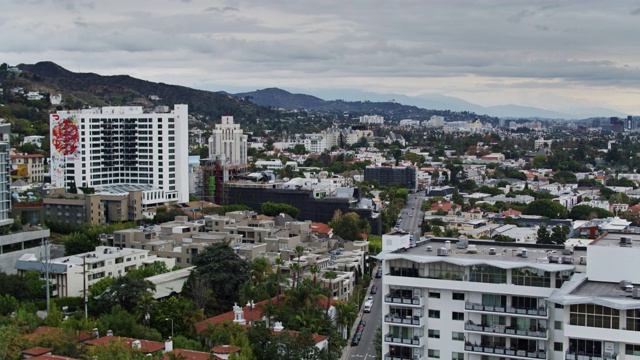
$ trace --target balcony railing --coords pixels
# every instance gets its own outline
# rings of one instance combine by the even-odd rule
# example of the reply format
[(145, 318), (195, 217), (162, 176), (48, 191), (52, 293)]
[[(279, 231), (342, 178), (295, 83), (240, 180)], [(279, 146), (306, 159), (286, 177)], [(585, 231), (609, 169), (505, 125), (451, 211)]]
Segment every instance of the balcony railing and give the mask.
[(384, 298), (384, 301), (388, 303), (400, 304), (409, 305), (419, 305), (419, 306), (423, 305), (423, 298), (418, 296), (410, 297), (412, 298), (401, 297), (395, 296), (391, 294), (387, 294)]
[(390, 353), (386, 353), (388, 354), (385, 354), (384, 360), (424, 360), (424, 357), (416, 356), (418, 355), (408, 356), (399, 356), (391, 355)]
[(501, 313), (510, 314), (521, 315), (525, 315), (547, 317), (547, 309), (544, 307), (540, 307), (536, 309), (524, 309), (511, 307), (493, 306), (486, 305), (475, 303), (470, 302), (466, 301), (465, 304), (465, 309), (473, 311), (481, 311)]
[(384, 341), (390, 343), (401, 344), (405, 345), (422, 346), (422, 337), (418, 336), (415, 336), (411, 338), (404, 338), (393, 336), (392, 334), (388, 334), (384, 336)]
[(421, 326), (423, 325), (421, 317), (417, 316), (408, 316), (403, 318), (394, 316), (389, 314), (388, 314), (384, 316), (384, 321), (388, 323), (400, 324)]
[(475, 324), (467, 322), (465, 325), (465, 330), (470, 331), (501, 334), (510, 335), (531, 337), (544, 338), (546, 339), (548, 336), (548, 329), (540, 328), (536, 330), (521, 330), (515, 329), (502, 325), (484, 326), (481, 324)]
[(510, 349), (506, 349), (502, 347), (484, 346), (470, 345), (465, 345), (465, 351), (477, 353), (493, 354), (501, 356), (512, 356), (524, 358), (537, 359), (547, 359), (547, 352), (543, 350), (536, 351), (532, 352), (530, 351)]
[(602, 355), (586, 354), (580, 351), (574, 351), (570, 352), (568, 350), (565, 354), (565, 360), (607, 360), (611, 359), (618, 360), (618, 354), (614, 353)]

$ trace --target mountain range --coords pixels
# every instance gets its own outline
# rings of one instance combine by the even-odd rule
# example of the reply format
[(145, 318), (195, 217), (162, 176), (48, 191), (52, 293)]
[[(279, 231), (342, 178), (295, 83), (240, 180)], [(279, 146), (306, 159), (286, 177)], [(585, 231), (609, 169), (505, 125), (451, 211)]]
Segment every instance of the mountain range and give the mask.
[[(261, 116), (274, 117), (274, 109), (301, 109), (334, 113), (367, 114), (376, 114), (399, 119), (403, 118), (426, 119), (433, 115), (445, 116), (449, 120), (471, 120), (477, 117), (484, 121), (491, 121), (498, 117), (553, 119), (571, 119), (595, 117), (626, 116), (621, 113), (609, 109), (597, 108), (582, 108), (567, 112), (562, 112), (512, 105), (484, 107), (458, 98), (434, 94), (413, 97), (395, 94), (380, 94), (355, 90), (337, 91), (314, 91), (318, 96), (299, 93), (293, 93), (277, 88), (269, 88), (249, 92), (230, 94), (223, 91), (215, 92), (142, 80), (126, 75), (104, 76), (93, 73), (75, 73), (49, 61), (32, 64), (21, 64), (17, 67), (30, 75), (17, 80), (27, 81), (28, 89), (53, 93), (60, 92), (68, 99), (93, 106), (138, 104), (148, 106), (187, 103), (194, 114), (201, 115), (210, 120), (217, 119), (223, 115), (231, 115), (245, 119), (254, 119)], [(325, 100), (320, 97), (330, 98), (342, 95), (343, 99), (333, 100)], [(149, 95), (156, 95), (162, 100), (158, 101), (150, 100)], [(24, 85), (18, 82), (18, 86)]]

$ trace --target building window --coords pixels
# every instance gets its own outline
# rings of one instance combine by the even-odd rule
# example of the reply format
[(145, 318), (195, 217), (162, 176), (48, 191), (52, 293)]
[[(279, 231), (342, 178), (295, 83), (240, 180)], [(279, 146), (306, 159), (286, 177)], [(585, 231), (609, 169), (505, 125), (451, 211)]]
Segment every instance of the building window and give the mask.
[(462, 312), (452, 312), (452, 318), (453, 320), (464, 321), (464, 313)]
[(440, 337), (440, 331), (438, 330), (429, 329), (428, 332), (428, 337), (430, 338), (434, 338), (439, 339)]
[(462, 332), (452, 332), (452, 340), (457, 341), (464, 341), (465, 339), (464, 333)]
[(557, 330), (562, 330), (562, 321), (555, 321), (554, 324), (554, 329)]
[(570, 306), (570, 325), (601, 328), (616, 329), (620, 329), (619, 310), (600, 305), (588, 304), (579, 304)]
[(558, 351), (559, 352), (563, 351), (563, 343), (561, 342), (554, 342), (554, 351)]
[(551, 287), (551, 273), (536, 269), (527, 267), (523, 268), (516, 268), (512, 269), (512, 282), (514, 285), (527, 286), (544, 287), (548, 288)]
[(440, 294), (439, 290), (429, 290), (429, 298), (440, 298)]
[(452, 352), (452, 360), (464, 360), (464, 353), (456, 352)]
[(640, 331), (640, 310), (636, 309), (633, 310), (627, 310), (627, 312), (626, 329), (630, 331)]
[(433, 349), (429, 349), (428, 352), (428, 357), (431, 358), (440, 358), (440, 351), (438, 350)]
[(489, 283), (498, 284), (506, 284), (507, 273), (506, 269), (502, 269), (491, 265), (481, 264), (483, 265), (477, 265), (471, 266), (470, 275), (470, 281), (473, 282)]
[(455, 300), (459, 300), (464, 301), (465, 299), (465, 294), (461, 292), (453, 292), (452, 295), (452, 299)]
[(431, 318), (435, 318), (439, 319), (440, 317), (440, 311), (438, 310), (429, 310), (428, 313), (428, 317)]
[(429, 278), (443, 279), (456, 280), (463, 280), (465, 273), (465, 267), (447, 263), (441, 262), (437, 262), (435, 263), (430, 263), (426, 265)]
[(625, 349), (625, 354), (627, 355), (631, 355), (640, 356), (640, 345), (628, 344), (626, 344)]

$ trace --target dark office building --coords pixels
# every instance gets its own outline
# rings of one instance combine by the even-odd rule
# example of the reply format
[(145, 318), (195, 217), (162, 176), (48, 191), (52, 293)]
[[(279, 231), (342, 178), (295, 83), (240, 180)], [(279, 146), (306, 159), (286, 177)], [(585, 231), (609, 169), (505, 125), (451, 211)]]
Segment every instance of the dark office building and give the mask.
[(417, 172), (415, 167), (405, 167), (377, 166), (369, 166), (365, 168), (364, 177), (365, 181), (375, 181), (377, 180), (380, 185), (387, 186), (395, 184), (405, 187), (410, 190), (416, 190), (417, 186)]
[(361, 198), (361, 189), (353, 188), (353, 194), (349, 197), (333, 197), (315, 198), (313, 190), (299, 189), (287, 189), (277, 188), (275, 184), (265, 184), (246, 182), (229, 182), (224, 184), (225, 197), (223, 197), (223, 204), (242, 204), (248, 206), (253, 210), (260, 213), (262, 204), (266, 202), (285, 203), (297, 208), (300, 212), (297, 217), (298, 220), (308, 220), (327, 223), (332, 219), (336, 210), (340, 210), (342, 213), (355, 212), (362, 218), (366, 218), (371, 226), (371, 233), (375, 235), (382, 235), (381, 215), (370, 208), (355, 207)]

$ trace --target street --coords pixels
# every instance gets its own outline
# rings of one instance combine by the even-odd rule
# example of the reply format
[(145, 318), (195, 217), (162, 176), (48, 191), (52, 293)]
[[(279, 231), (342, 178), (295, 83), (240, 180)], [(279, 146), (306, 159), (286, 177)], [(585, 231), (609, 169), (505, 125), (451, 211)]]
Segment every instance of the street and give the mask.
[[(371, 359), (375, 359), (375, 350), (374, 339), (377, 328), (381, 327), (382, 319), (382, 302), (384, 290), (382, 284), (382, 280), (374, 277), (370, 285), (376, 285), (378, 289), (377, 293), (373, 295), (374, 301), (372, 309), (370, 313), (363, 313), (361, 310), (353, 328), (352, 327), (351, 336), (347, 341), (347, 350), (343, 352), (342, 360), (360, 359), (364, 360)], [(423, 213), (420, 209), (424, 198), (420, 195), (410, 194), (406, 205), (402, 212), (402, 219), (400, 222), (400, 228), (405, 231), (415, 235), (417, 240), (420, 236), (420, 226), (422, 221)], [(358, 345), (351, 346), (351, 341), (355, 332), (357, 325), (362, 318), (367, 322)], [(373, 274), (377, 273), (375, 268)], [(370, 295), (370, 287), (368, 290)]]

